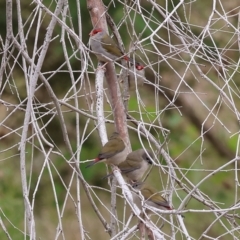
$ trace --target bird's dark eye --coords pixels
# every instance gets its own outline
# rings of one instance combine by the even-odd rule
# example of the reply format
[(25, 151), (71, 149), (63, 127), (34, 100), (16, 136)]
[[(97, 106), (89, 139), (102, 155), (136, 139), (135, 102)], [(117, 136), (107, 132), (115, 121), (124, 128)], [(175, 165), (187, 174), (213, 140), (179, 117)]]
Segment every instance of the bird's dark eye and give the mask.
[(137, 187), (137, 183), (133, 183), (132, 186), (132, 188), (136, 188)]
[(152, 160), (148, 157), (146, 159), (149, 164), (152, 164)]

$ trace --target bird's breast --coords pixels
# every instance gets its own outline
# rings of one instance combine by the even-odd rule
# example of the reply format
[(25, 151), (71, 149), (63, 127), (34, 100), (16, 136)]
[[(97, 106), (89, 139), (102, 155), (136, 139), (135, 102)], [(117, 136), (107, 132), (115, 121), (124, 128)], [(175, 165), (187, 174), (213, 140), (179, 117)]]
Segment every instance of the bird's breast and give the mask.
[(126, 146), (124, 149), (124, 150), (116, 154), (110, 158), (107, 159), (108, 164), (113, 164), (117, 166), (118, 165), (122, 162), (125, 161), (126, 158), (128, 153), (127, 150)]

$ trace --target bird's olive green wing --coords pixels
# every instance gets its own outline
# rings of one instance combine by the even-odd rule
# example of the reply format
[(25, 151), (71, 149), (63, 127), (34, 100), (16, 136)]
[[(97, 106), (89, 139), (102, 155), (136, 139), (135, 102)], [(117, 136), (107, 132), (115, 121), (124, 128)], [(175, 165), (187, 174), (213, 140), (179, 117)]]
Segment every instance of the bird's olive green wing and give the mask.
[(147, 200), (151, 201), (156, 204), (160, 206), (167, 207), (165, 208), (170, 208), (168, 201), (164, 198), (158, 193), (154, 193), (154, 191), (149, 187), (147, 188), (145, 188), (141, 190), (142, 195), (143, 195), (145, 200)]
[(127, 159), (123, 162), (118, 165), (120, 166), (118, 166), (121, 171), (121, 172), (126, 174), (140, 168), (140, 164), (139, 161), (135, 160), (137, 159), (127, 157)]
[(125, 146), (123, 140), (119, 138), (115, 139), (113, 139), (105, 144), (102, 149), (98, 156), (101, 159), (110, 158), (116, 154), (124, 150)]
[(112, 38), (108, 37), (109, 38), (104, 38), (104, 41), (102, 41), (102, 44), (106, 51), (119, 57), (121, 57), (123, 54), (120, 49)]

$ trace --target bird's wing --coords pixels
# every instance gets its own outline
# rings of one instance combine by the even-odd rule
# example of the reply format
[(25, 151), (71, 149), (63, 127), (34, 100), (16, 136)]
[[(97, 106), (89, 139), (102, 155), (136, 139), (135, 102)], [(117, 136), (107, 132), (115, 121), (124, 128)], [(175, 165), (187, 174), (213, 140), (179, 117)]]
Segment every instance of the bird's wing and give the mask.
[(114, 139), (110, 141), (105, 144), (102, 149), (98, 156), (100, 160), (101, 159), (105, 159), (106, 157), (106, 159), (110, 158), (116, 154), (124, 150), (125, 146), (123, 141), (120, 139)]
[(139, 167), (134, 167), (136, 168), (121, 168), (121, 172), (125, 174), (129, 173), (135, 170), (139, 169)]
[(134, 159), (128, 158), (123, 162), (118, 165), (120, 166), (118, 166), (121, 171), (121, 172), (125, 173), (125, 174), (133, 171), (140, 168), (139, 164), (137, 167), (136, 164), (136, 160)]
[[(169, 205), (168, 201), (164, 198), (158, 193), (154, 193), (154, 192), (150, 190), (152, 189), (142, 189), (142, 191), (141, 191), (146, 201), (147, 200), (149, 200), (160, 206), (167, 208), (172, 208)], [(147, 199), (146, 196), (147, 196), (151, 196)]]
[(105, 49), (107, 50), (105, 51), (112, 53), (112, 50), (114, 46), (117, 52), (115, 54), (120, 57), (120, 56), (124, 55), (123, 54), (118, 46), (112, 38), (108, 37), (109, 38), (104, 39), (104, 44), (102, 41), (102, 45), (103, 44)]

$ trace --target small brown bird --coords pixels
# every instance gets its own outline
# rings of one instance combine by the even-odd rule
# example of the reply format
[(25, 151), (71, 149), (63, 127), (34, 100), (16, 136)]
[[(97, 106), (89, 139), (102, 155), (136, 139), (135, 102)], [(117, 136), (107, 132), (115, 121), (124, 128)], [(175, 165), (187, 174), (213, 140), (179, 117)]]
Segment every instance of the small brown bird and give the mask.
[[(118, 167), (121, 171), (121, 173), (127, 177), (127, 178), (133, 182), (137, 182), (138, 181), (142, 178), (144, 174), (147, 170), (150, 164), (152, 164), (152, 162), (151, 158), (153, 158), (153, 153), (149, 150), (147, 150), (147, 152), (143, 149), (139, 149), (135, 151), (134, 151), (127, 155), (126, 159), (118, 165)], [(112, 173), (104, 177), (105, 178), (113, 175)]]
[[(89, 35), (90, 35), (90, 45), (92, 50), (97, 57), (99, 61), (108, 62), (112, 61), (111, 60), (115, 61), (116, 59), (120, 58), (124, 55), (113, 39), (101, 28), (96, 28), (91, 31)], [(123, 57), (126, 61), (130, 61), (129, 57), (125, 56)]]
[(99, 162), (104, 162), (105, 160), (107, 164), (112, 164), (117, 166), (118, 165), (125, 160), (127, 154), (127, 150), (125, 145), (122, 139), (119, 134), (120, 133), (114, 132), (107, 143), (103, 146), (97, 158), (85, 167), (87, 168), (92, 166)]
[[(132, 184), (132, 186), (135, 190), (139, 190), (144, 199), (146, 204), (149, 206), (160, 209), (167, 210), (172, 210), (172, 208), (167, 200), (163, 197), (161, 195), (158, 191), (145, 183), (141, 182), (137, 182), (137, 183)], [(133, 199), (136, 205), (141, 209), (141, 199), (140, 195), (133, 192)], [(149, 213), (152, 211), (148, 210), (146, 212), (147, 214), (151, 214)]]
[[(114, 40), (101, 28), (94, 28), (90, 33), (90, 45), (92, 50), (98, 59), (100, 61), (107, 62), (114, 61), (118, 59), (120, 60), (121, 57), (127, 61), (129, 61), (133, 64), (133, 60), (127, 56), (124, 56), (124, 54), (120, 49)], [(144, 66), (140, 63), (136, 63), (136, 72), (140, 71), (139, 72), (139, 75)]]
[[(133, 200), (140, 210), (142, 210), (142, 198), (143, 198), (146, 205), (159, 209), (168, 210), (173, 210), (168, 201), (163, 197), (161, 195), (158, 191), (145, 183), (141, 182), (138, 182), (131, 185), (136, 190), (140, 191), (141, 194), (135, 192), (132, 192), (133, 196)], [(154, 235), (151, 229), (145, 226), (144, 224), (145, 223), (140, 220), (138, 226), (139, 230), (144, 237), (145, 233), (144, 229), (148, 230), (147, 231), (148, 239), (155, 239)], [(154, 214), (154, 212), (149, 209), (146, 209), (145, 213), (148, 215)], [(141, 216), (144, 219), (146, 217), (142, 211)]]

